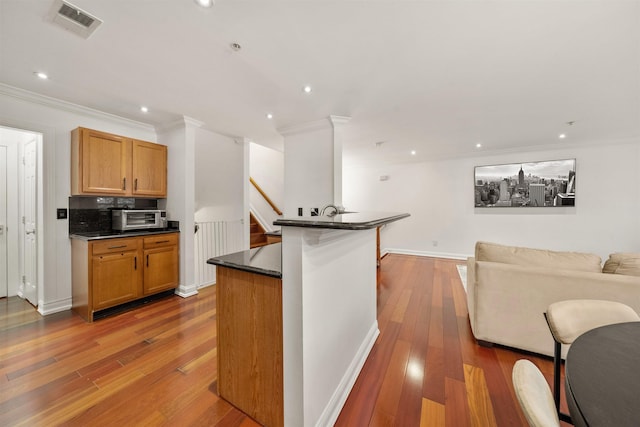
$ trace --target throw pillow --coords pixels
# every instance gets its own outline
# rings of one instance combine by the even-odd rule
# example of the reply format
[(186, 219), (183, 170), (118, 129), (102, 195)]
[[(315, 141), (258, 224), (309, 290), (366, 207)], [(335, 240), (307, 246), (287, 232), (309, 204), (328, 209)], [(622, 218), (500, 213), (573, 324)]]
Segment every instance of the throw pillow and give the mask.
[(605, 263), (602, 270), (603, 273), (640, 276), (640, 253), (616, 253), (610, 254), (609, 258)]

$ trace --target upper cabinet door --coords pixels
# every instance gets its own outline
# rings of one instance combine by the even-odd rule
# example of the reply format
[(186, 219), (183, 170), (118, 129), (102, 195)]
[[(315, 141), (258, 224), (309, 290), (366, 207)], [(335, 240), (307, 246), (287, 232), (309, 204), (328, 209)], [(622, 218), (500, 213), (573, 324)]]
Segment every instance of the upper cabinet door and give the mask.
[(131, 185), (129, 175), (128, 165), (129, 142), (126, 138), (85, 128), (78, 128), (72, 132), (72, 194), (101, 194), (126, 195)]
[(132, 194), (135, 196), (149, 196), (162, 198), (167, 196), (167, 146), (136, 140), (132, 140)]
[(71, 195), (103, 195), (166, 198), (167, 190), (167, 147), (163, 145), (141, 141), (107, 133), (84, 128), (78, 128), (72, 131), (71, 162)]

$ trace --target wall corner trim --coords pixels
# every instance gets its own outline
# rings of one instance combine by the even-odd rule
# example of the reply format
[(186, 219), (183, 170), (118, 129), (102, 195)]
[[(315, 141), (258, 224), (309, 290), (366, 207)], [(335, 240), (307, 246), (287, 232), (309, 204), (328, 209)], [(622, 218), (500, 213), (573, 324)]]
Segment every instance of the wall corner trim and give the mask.
[(186, 298), (199, 294), (196, 284), (189, 286), (184, 286), (180, 285), (175, 291), (175, 294), (183, 298)]

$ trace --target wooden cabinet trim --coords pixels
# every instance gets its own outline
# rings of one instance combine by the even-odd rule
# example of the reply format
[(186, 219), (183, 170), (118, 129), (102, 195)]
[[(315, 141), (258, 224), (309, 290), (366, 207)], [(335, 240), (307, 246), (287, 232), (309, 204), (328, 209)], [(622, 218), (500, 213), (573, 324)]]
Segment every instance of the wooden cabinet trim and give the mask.
[(144, 243), (143, 245), (144, 249), (148, 249), (156, 247), (168, 246), (177, 245), (179, 236), (178, 233), (169, 233), (167, 234), (161, 234), (145, 237), (144, 238)]
[(92, 254), (94, 255), (121, 252), (135, 250), (139, 250), (142, 246), (141, 238), (115, 238), (113, 239), (108, 239), (97, 242), (92, 242)]

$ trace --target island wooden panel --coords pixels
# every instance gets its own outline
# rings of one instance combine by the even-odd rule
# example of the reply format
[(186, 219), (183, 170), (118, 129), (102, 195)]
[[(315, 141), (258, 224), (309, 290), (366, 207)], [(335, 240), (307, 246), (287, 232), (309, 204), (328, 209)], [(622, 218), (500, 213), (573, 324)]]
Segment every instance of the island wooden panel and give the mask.
[(217, 322), (218, 344), (218, 393), (229, 402), (265, 426), (283, 426), (283, 373), (282, 304), (282, 280), (276, 278), (223, 267), (217, 265)]

